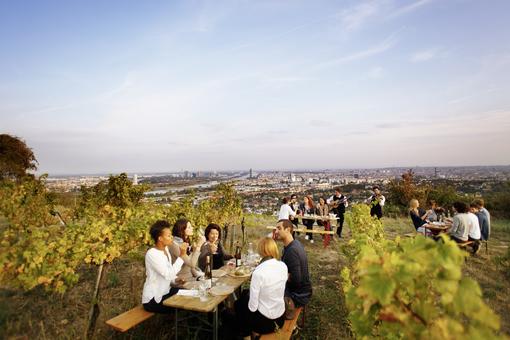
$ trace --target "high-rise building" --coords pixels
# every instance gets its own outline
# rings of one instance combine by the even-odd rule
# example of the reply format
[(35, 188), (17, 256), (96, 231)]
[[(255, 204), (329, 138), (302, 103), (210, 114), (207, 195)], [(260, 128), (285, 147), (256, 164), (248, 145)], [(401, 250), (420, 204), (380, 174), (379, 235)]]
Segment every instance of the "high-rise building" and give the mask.
[(249, 173), (249, 178), (252, 179), (253, 177), (253, 173), (252, 168), (250, 168)]
[(133, 185), (138, 185), (138, 178), (137, 174), (134, 174), (133, 177)]

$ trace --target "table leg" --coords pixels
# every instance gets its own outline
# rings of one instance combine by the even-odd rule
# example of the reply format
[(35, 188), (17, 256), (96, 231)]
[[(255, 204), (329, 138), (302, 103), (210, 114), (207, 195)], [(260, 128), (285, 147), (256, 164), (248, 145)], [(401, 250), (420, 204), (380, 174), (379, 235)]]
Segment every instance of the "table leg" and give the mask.
[(217, 340), (218, 338), (218, 326), (219, 328), (218, 321), (218, 307), (216, 307), (213, 313), (213, 340)]
[(175, 325), (174, 329), (175, 335), (175, 340), (178, 340), (178, 310), (179, 309), (175, 308)]

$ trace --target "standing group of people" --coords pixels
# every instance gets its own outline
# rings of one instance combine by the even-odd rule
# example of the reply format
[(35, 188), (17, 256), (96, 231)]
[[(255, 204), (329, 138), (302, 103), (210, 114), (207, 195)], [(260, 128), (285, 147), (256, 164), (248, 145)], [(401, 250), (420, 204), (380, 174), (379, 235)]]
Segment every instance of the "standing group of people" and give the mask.
[[(308, 230), (313, 229), (314, 219), (307, 219), (305, 215), (310, 215), (327, 216), (331, 213), (336, 215), (337, 225), (336, 235), (341, 239), (344, 222), (344, 215), (349, 203), (349, 198), (343, 194), (341, 188), (337, 186), (333, 195), (328, 198), (324, 197), (320, 197), (318, 203), (315, 204), (312, 195), (305, 195), (302, 203), (299, 203), (296, 194), (292, 194), (289, 198), (284, 196), (278, 215), (278, 220), (289, 219), (297, 228), (298, 222), (297, 215), (303, 215), (302, 218), (303, 223)], [(370, 205), (370, 214), (380, 219), (383, 215), (383, 207), (387, 199), (382, 195), (379, 186), (374, 186), (372, 195), (364, 201)], [(326, 227), (329, 226), (329, 221), (325, 221), (317, 220), (317, 225)], [(305, 239), (313, 243), (313, 233), (307, 233)]]
[[(282, 327), (286, 318), (293, 318), (297, 307), (306, 305), (310, 300), (312, 292), (307, 256), (302, 244), (293, 238), (293, 225), (289, 219), (278, 220), (275, 233), (276, 239), (283, 243), (283, 250), (281, 258), (275, 241), (269, 237), (262, 238), (258, 244), (258, 251), (262, 259), (252, 274), (249, 292), (245, 290), (234, 304), (240, 335), (244, 336), (271, 333), (275, 330), (275, 325)], [(149, 249), (145, 256), (146, 276), (142, 296), (142, 303), (145, 310), (158, 313), (169, 313), (173, 308), (163, 305), (163, 301), (177, 293), (184, 282), (193, 280), (203, 274), (207, 256), (213, 256), (213, 268), (219, 268), (232, 256), (227, 253), (221, 244), (221, 228), (215, 224), (209, 224), (205, 231), (205, 237), (199, 237), (192, 243), (193, 227), (187, 219), (179, 219), (172, 228), (167, 221), (161, 220), (154, 223), (149, 230), (155, 245)]]

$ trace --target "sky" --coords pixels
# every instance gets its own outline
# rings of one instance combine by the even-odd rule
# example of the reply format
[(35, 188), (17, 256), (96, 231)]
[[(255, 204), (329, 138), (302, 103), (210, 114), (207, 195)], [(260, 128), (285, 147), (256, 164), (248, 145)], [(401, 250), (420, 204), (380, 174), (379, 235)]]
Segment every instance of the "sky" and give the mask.
[(120, 1), (18, 1), (0, 0), (0, 132), (20, 137), (32, 148), (39, 163), (39, 172), (52, 174), (229, 170), (316, 169), (411, 166), (510, 165), (510, 0), (445, 0), (303, 1), (277, 0), (237, 1)]

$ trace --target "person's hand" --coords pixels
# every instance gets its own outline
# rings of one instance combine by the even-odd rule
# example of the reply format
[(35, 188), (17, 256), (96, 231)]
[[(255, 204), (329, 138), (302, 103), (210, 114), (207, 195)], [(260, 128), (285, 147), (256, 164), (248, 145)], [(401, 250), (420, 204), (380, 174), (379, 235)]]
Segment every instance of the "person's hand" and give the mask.
[(218, 246), (216, 244), (212, 243), (210, 243), (210, 248), (212, 253), (216, 253), (218, 249)]
[(206, 240), (204, 236), (200, 235), (197, 239), (195, 243), (194, 244), (194, 249), (200, 249), (200, 247), (204, 244)]
[(179, 246), (180, 252), (180, 257), (182, 257), (186, 255), (187, 253), (188, 243), (184, 242)]

